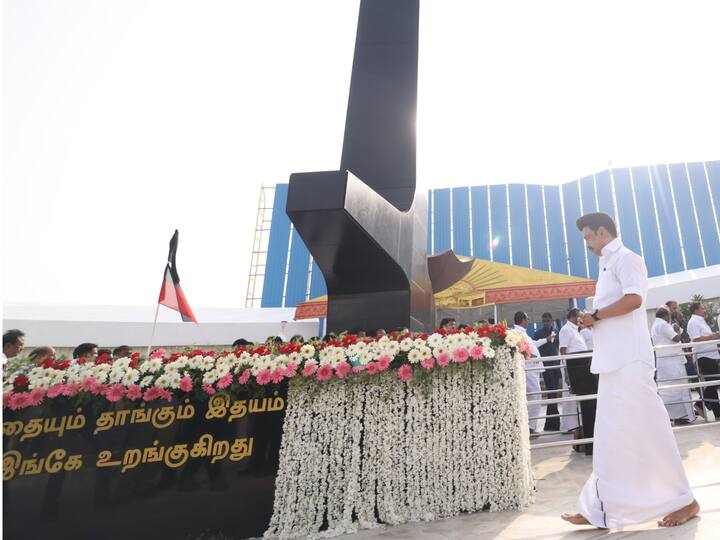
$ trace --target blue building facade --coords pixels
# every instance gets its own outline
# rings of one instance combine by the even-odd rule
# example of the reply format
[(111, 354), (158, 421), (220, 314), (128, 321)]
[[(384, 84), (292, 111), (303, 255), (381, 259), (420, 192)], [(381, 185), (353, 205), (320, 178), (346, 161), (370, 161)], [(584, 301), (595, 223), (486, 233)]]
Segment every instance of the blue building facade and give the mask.
[[(434, 189), (428, 192), (428, 255), (453, 249), (457, 254), (571, 275), (596, 279), (598, 274), (597, 258), (586, 250), (581, 236), (575, 228), (576, 219), (587, 212), (602, 211), (614, 217), (623, 243), (644, 257), (650, 277), (720, 264), (720, 161), (679, 163), (609, 169), (559, 185), (524, 184), (520, 183)], [(294, 307), (297, 303), (325, 294), (326, 288), (322, 275), (285, 213), (288, 184), (278, 184), (275, 190), (262, 293), (261, 307)]]

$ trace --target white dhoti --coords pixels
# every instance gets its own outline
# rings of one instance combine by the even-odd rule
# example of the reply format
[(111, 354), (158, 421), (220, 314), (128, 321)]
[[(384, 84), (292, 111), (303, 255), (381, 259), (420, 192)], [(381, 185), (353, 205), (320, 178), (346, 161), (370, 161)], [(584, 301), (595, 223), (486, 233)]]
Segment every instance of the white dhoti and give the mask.
[[(540, 382), (540, 371), (526, 371), (525, 376), (526, 376), (527, 398), (528, 401), (540, 400), (542, 398)], [(537, 418), (533, 419), (533, 417), (537, 417), (541, 415), (542, 411), (542, 405), (528, 405), (529, 428), (535, 431), (537, 427)]]
[(641, 362), (635, 362), (615, 371), (600, 374), (594, 437), (593, 472), (579, 496), (579, 511), (593, 526), (614, 529), (659, 518), (691, 503), (693, 498), (665, 407), (657, 392), (651, 365)]
[[(674, 420), (684, 418), (693, 421), (695, 416), (691, 400), (691, 396), (690, 389), (682, 389), (678, 390), (660, 390), (659, 394), (664, 403), (670, 418)], [(666, 361), (658, 357), (657, 366), (657, 386), (664, 386), (681, 384), (689, 382), (685, 368), (684, 357), (681, 362)]]
[[(567, 432), (576, 428), (579, 426), (578, 419), (578, 402), (563, 402), (559, 404), (558, 411), (562, 415), (560, 419), (560, 430), (563, 432)], [(571, 397), (572, 395), (569, 390), (567, 371), (565, 367), (561, 368), (562, 378), (562, 393), (561, 397)]]

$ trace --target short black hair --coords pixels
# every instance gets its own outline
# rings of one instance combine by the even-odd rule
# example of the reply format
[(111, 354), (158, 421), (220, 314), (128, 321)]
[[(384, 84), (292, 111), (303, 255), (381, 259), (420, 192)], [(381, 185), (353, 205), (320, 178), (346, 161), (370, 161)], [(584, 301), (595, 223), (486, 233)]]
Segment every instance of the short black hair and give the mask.
[(92, 351), (92, 349), (99, 347), (95, 343), (85, 342), (87, 343), (82, 343), (75, 348), (73, 352), (73, 358), (75, 359), (83, 357)]
[(576, 308), (572, 308), (568, 311), (567, 315), (567, 319), (569, 319), (578, 315), (579, 315), (580, 311), (580, 309)]
[(52, 347), (46, 346), (41, 346), (32, 350), (28, 357), (32, 361), (34, 362), (38, 360), (45, 360), (51, 355), (53, 351)]
[(252, 343), (243, 338), (239, 338), (234, 341), (232, 345), (233, 348), (237, 348), (241, 346), (247, 346), (251, 344)]
[(468, 328), (468, 325), (463, 323), (464, 324), (460, 324), (458, 327), (459, 330), (465, 330), (463, 329)]
[(98, 349), (98, 355), (100, 356), (104, 354), (111, 356), (112, 354), (112, 350), (109, 348), (100, 348), (102, 349)]
[(690, 305), (689, 309), (691, 314), (694, 314), (702, 305), (702, 303), (700, 302), (692, 302)]
[(521, 324), (522, 322), (528, 318), (526, 313), (521, 311), (519, 311), (514, 314), (514, 323), (517, 325)]
[(582, 216), (576, 220), (576, 226), (581, 232), (585, 227), (589, 227), (593, 232), (597, 233), (599, 227), (605, 228), (612, 237), (617, 237), (617, 231), (616, 226), (612, 218), (608, 214), (601, 212), (597, 212), (593, 213), (589, 213)]
[(675, 300), (667, 300), (664, 305), (668, 306), (669, 308), (670, 304), (677, 304), (679, 303)]
[(453, 318), (449, 317), (450, 318), (443, 318), (440, 323), (440, 328), (442, 328), (446, 325), (452, 321), (457, 321)]
[(13, 329), (6, 331), (3, 335), (3, 346), (8, 345), (14, 345), (18, 343), (19, 338), (25, 336), (24, 332), (18, 329)]
[(544, 312), (541, 316), (542, 320), (548, 320), (546, 319), (553, 320), (553, 317), (551, 313), (549, 312)]
[(656, 310), (655, 317), (658, 318), (662, 318), (669, 317), (669, 310), (663, 307), (661, 307)]

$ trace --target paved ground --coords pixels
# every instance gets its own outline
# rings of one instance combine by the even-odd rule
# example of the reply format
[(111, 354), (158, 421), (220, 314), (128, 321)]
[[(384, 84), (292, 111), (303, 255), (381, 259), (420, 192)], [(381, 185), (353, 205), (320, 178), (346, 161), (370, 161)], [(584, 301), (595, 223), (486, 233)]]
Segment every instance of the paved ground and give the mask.
[(591, 540), (604, 539), (661, 540), (720, 539), (720, 422), (714, 422), (712, 426), (676, 433), (690, 482), (701, 508), (700, 517), (674, 529), (660, 529), (653, 523), (636, 526), (619, 531), (602, 531), (586, 527), (574, 527), (559, 519), (561, 513), (575, 510), (576, 497), (591, 470), (591, 458), (575, 453), (568, 447), (537, 450), (533, 451), (533, 466), (538, 483), (537, 502), (525, 512), (476, 513), (430, 523), (416, 523), (365, 531), (342, 537), (346, 540), (387, 539), (454, 540), (478, 539), (519, 540)]

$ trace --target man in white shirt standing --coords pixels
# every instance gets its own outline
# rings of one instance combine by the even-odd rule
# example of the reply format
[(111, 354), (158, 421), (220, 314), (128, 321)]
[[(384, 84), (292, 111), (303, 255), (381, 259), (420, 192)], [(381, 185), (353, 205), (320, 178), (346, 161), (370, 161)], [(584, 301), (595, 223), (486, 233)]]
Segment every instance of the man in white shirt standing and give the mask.
[[(710, 345), (699, 345), (692, 348), (699, 373), (708, 381), (717, 380), (719, 377), (720, 369), (719, 365), (720, 357), (717, 344)], [(693, 342), (702, 342), (720, 339), (720, 333), (712, 332), (704, 317), (706, 312), (704, 305), (700, 302), (693, 302), (690, 306), (691, 316), (687, 326), (687, 334)], [(718, 395), (717, 386), (701, 389), (705, 407), (712, 411), (716, 420), (720, 420), (720, 403), (718, 403)]]
[[(561, 355), (574, 354), (587, 350), (587, 346), (579, 331), (578, 322), (579, 324), (580, 309), (573, 308), (568, 311), (566, 324), (561, 329), (558, 336), (560, 352)], [(577, 402), (566, 402), (560, 404), (561, 422), (561, 431), (566, 432), (570, 431), (578, 427), (578, 407)], [(569, 380), (567, 374), (567, 369), (563, 367), (563, 392), (562, 397), (569, 397), (572, 395), (569, 390)]]
[[(687, 375), (685, 368), (686, 359), (680, 348), (670, 348), (665, 350), (661, 349), (656, 352), (657, 385), (662, 386), (681, 384), (688, 382)], [(685, 388), (678, 390), (661, 390), (659, 393), (674, 424), (685, 424), (696, 420), (692, 405), (690, 390)], [(671, 345), (681, 342), (681, 331), (679, 325), (671, 326), (670, 321), (671, 315), (668, 309), (661, 307), (656, 312), (656, 316), (651, 329), (651, 339), (656, 346)]]
[(579, 495), (579, 514), (564, 514), (562, 518), (574, 524), (591, 524), (597, 527), (615, 529), (661, 517), (659, 526), (675, 526), (686, 522), (699, 512), (699, 506), (692, 494), (664, 404), (658, 395), (654, 378), (654, 357), (644, 307), (647, 290), (647, 270), (642, 258), (625, 247), (617, 237), (615, 224), (606, 213), (593, 213), (580, 217), (576, 223), (589, 249), (600, 258), (594, 313), (583, 315), (583, 326), (594, 327), (594, 351), (590, 371), (599, 374), (597, 409), (594, 438), (593, 472)]
[[(542, 398), (540, 382), (540, 373), (544, 371), (543, 363), (539, 362), (525, 362), (525, 370), (527, 393), (527, 397), (528, 401), (538, 400)], [(531, 353), (531, 357), (540, 358), (540, 353), (537, 347), (543, 345), (548, 339), (542, 339), (536, 342), (527, 335), (528, 318), (526, 313), (522, 312), (516, 312), (514, 316), (514, 330), (526, 336), (530, 345)], [(528, 406), (529, 427), (531, 436), (535, 434), (537, 430), (537, 417), (541, 415), (542, 411), (542, 406), (538, 405)], [(528, 371), (529, 367), (533, 370)]]
[(593, 341), (593, 335), (591, 327), (585, 327), (580, 330), (580, 334), (583, 338), (586, 344), (586, 350), (593, 350), (594, 346)]

